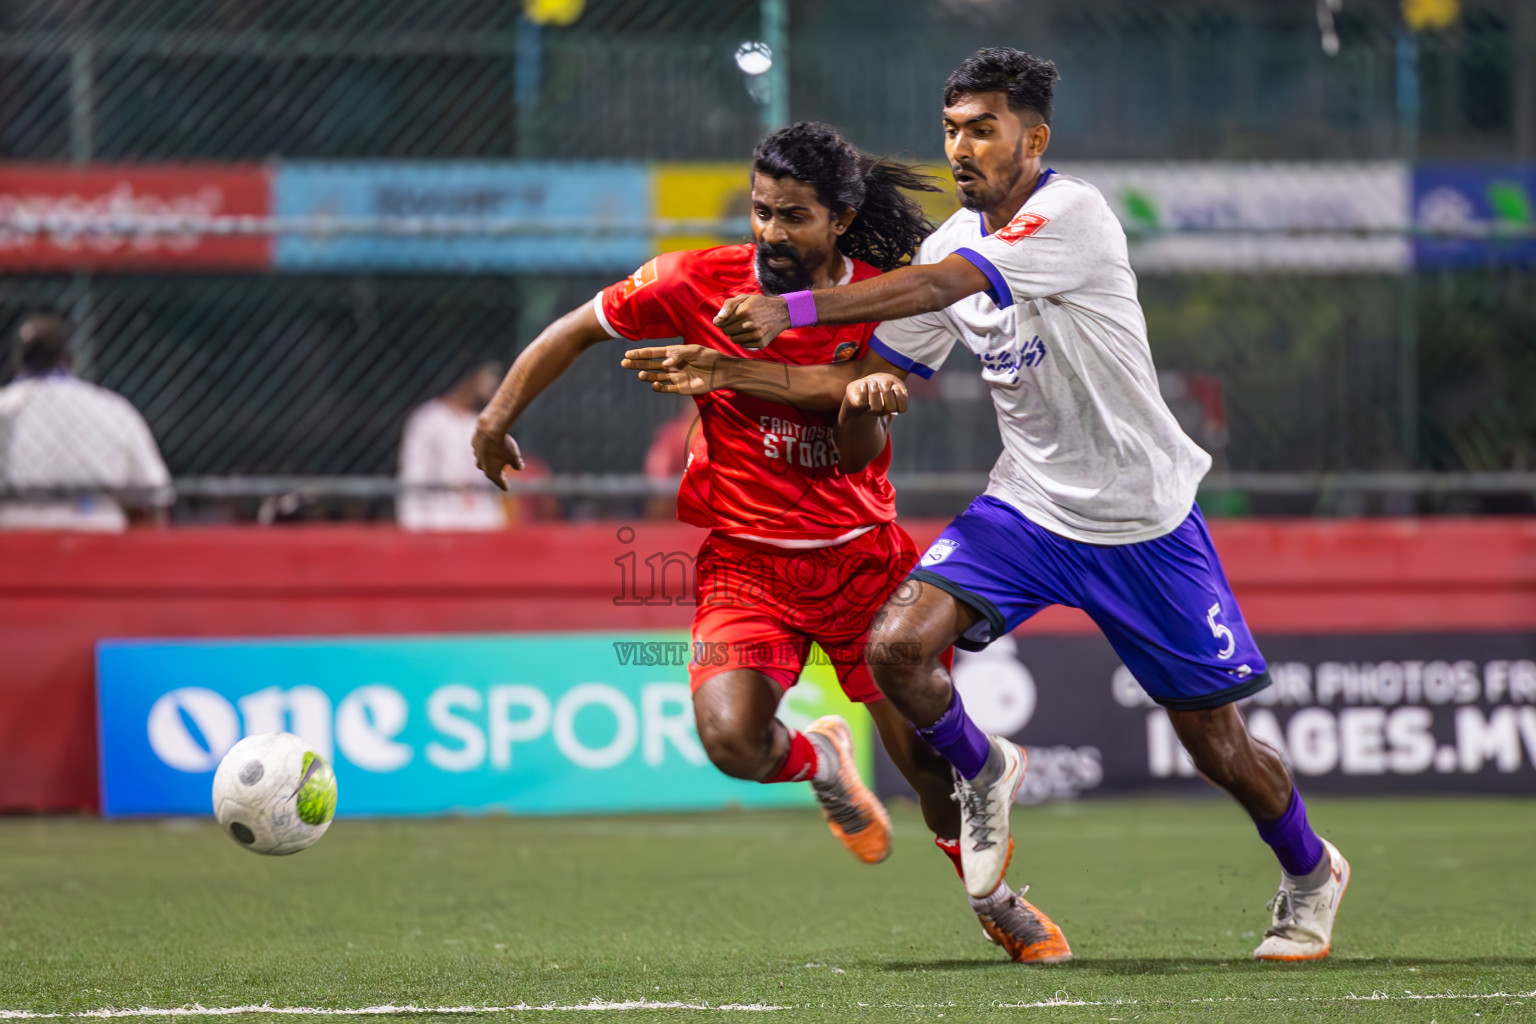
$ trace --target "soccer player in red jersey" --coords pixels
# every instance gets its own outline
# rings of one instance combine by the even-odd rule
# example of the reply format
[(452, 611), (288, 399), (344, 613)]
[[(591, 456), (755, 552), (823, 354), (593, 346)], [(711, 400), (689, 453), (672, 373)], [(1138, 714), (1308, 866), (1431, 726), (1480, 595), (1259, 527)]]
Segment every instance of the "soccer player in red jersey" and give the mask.
[[(839, 468), (838, 441), (868, 449), (873, 418), (802, 410), (744, 391), (718, 390), (697, 397), (701, 427), (692, 440), (679, 496), (679, 519), (711, 530), (696, 560), (695, 658), (689, 669), (698, 734), (712, 762), (728, 776), (770, 783), (809, 781), (834, 834), (863, 862), (876, 863), (888, 856), (892, 834), (885, 808), (857, 776), (846, 722), (832, 715), (796, 732), (775, 717), (783, 692), (795, 684), (813, 640), (826, 652), (848, 697), (865, 704), (891, 757), (918, 795), (924, 819), (958, 870), (960, 820), (949, 766), (882, 697), (865, 664), (865, 642), (875, 613), (916, 563), (919, 552), (895, 520), (894, 493), (885, 476), (891, 453), (881, 430), (878, 454), (854, 473)], [(864, 280), (906, 262), (932, 227), (906, 190), (934, 188), (904, 165), (866, 157), (829, 127), (802, 123), (769, 135), (754, 153), (752, 176), (753, 243), (663, 254), (552, 324), (520, 355), (480, 419), (473, 444), (481, 470), (497, 485), (523, 462), (509, 430), (523, 409), (592, 345), (609, 340), (681, 339), (732, 355), (788, 366), (855, 360), (865, 354), (873, 324), (789, 330), (764, 350), (746, 350), (729, 341), (712, 322), (724, 299), (743, 294), (782, 294)], [(1019, 960), (1029, 937), (989, 934)]]

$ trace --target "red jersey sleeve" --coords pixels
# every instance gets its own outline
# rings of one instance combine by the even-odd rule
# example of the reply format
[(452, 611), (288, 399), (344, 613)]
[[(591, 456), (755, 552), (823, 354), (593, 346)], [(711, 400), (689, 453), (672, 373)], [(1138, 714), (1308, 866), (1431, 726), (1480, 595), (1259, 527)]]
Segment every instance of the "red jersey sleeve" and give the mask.
[(681, 336), (683, 332), (675, 313), (677, 295), (688, 287), (688, 275), (683, 251), (658, 255), (626, 278), (602, 290), (593, 305), (609, 334), (631, 340), (667, 339)]

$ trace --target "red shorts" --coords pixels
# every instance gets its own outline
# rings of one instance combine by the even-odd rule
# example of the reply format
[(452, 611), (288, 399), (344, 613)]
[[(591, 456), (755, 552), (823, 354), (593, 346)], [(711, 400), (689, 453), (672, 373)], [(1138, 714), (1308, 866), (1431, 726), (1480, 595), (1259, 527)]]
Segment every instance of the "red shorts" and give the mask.
[(820, 645), (835, 668), (842, 688), (852, 701), (866, 703), (882, 699), (866, 665), (866, 645), (872, 619), (921, 557), (909, 535), (895, 523), (885, 523), (854, 539), (833, 547), (794, 552), (712, 533), (700, 549), (696, 563), (697, 606), (692, 627), (694, 657), (689, 667), (692, 690), (721, 672), (747, 668), (764, 673), (787, 689), (797, 682), (813, 641)]

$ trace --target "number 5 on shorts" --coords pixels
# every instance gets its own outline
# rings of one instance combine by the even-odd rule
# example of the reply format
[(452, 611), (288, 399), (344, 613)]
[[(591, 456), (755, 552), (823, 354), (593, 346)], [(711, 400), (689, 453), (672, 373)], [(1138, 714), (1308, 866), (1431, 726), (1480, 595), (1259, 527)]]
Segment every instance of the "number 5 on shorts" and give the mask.
[(1213, 636), (1219, 640), (1225, 638), (1225, 647), (1216, 655), (1220, 659), (1225, 660), (1231, 658), (1235, 650), (1235, 639), (1231, 629), (1216, 622), (1216, 616), (1222, 612), (1219, 602), (1212, 605), (1208, 611), (1208, 620)]

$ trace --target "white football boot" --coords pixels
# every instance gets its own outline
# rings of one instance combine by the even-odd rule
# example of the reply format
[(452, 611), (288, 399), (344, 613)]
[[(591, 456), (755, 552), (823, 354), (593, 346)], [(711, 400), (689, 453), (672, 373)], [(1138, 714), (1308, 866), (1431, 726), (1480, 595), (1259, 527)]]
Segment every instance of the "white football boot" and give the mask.
[(1331, 936), (1338, 907), (1350, 880), (1350, 864), (1328, 840), (1321, 840), (1331, 864), (1328, 876), (1321, 886), (1310, 890), (1296, 889), (1292, 879), (1283, 872), (1280, 889), (1268, 905), (1273, 910), (1273, 921), (1253, 955), (1256, 960), (1273, 961), (1305, 961), (1327, 957), (1331, 948)]
[(1005, 873), (1012, 850), (1009, 828), (1009, 815), (1017, 793), (1025, 777), (1027, 762), (1024, 752), (1008, 740), (998, 737), (989, 737), (993, 750), (1002, 757), (1002, 770), (989, 782), (983, 782), (984, 775), (969, 781), (957, 774), (954, 798), (960, 803), (962, 822), (960, 842), (962, 870), (967, 891), (971, 897), (983, 899), (995, 893)]

